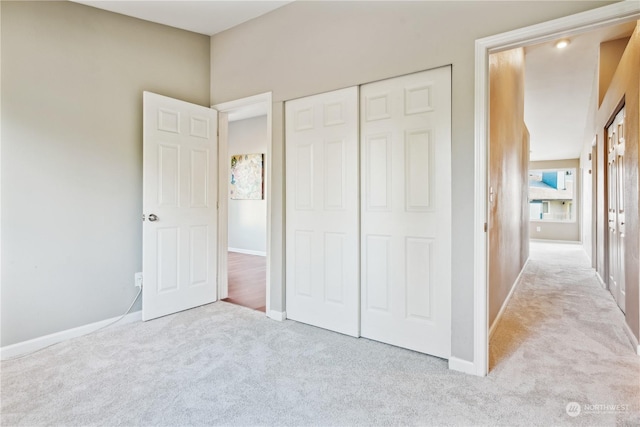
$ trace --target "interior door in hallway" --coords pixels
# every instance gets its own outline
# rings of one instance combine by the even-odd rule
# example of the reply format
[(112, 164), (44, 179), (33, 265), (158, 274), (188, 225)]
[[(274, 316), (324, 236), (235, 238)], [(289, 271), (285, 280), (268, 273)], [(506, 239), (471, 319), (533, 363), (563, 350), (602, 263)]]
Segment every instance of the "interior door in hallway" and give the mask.
[(361, 213), (361, 336), (449, 359), (451, 348), (451, 138), (451, 67), (437, 69), (365, 85), (361, 89), (361, 180), (362, 190)]
[(354, 336), (359, 336), (359, 270), (358, 227), (358, 88), (354, 87), (286, 102), (286, 302), (287, 318)]
[(607, 156), (608, 224), (608, 281), (609, 289), (621, 310), (625, 312), (625, 270), (624, 266), (625, 256), (624, 248), (625, 244), (625, 215), (624, 180), (625, 128), (625, 110), (623, 106), (607, 129)]
[(143, 321), (216, 301), (217, 207), (217, 112), (211, 109), (145, 91), (144, 95), (143, 160), (143, 269), (144, 280), (142, 306)]

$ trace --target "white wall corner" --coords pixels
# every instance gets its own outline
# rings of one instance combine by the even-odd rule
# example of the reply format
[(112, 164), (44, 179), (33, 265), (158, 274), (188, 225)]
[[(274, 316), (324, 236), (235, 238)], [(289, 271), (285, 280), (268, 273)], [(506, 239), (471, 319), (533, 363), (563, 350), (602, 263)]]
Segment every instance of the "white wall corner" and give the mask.
[(125, 316), (120, 319), (120, 316), (92, 323), (78, 327), (62, 331), (25, 341), (0, 348), (0, 360), (5, 360), (35, 352), (70, 339), (86, 335), (97, 331), (108, 326), (117, 321), (116, 325), (122, 325), (136, 322), (142, 320), (142, 311), (136, 311)]
[(283, 321), (287, 319), (285, 310), (282, 312), (273, 310), (269, 310), (267, 313), (267, 317), (274, 320), (279, 321)]
[(451, 356), (448, 361), (448, 366), (450, 370), (458, 371), (461, 372), (472, 375), (485, 376), (478, 374), (478, 370), (474, 362), (468, 361)]

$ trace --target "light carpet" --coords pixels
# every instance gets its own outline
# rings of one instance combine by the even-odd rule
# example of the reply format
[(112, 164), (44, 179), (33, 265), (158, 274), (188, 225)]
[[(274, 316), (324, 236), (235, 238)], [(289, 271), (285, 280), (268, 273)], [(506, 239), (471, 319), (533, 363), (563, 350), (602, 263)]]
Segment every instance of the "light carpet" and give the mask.
[[(356, 339), (291, 321), (278, 322), (265, 318), (263, 313), (220, 302), (144, 323), (117, 326), (55, 346), (25, 358), (1, 363), (1, 425), (147, 425), (170, 426), (213, 425), (591, 425), (640, 424), (640, 357), (635, 355), (623, 330), (623, 317), (607, 291), (601, 288), (580, 246), (532, 244), (532, 257), (491, 343), (492, 372), (485, 379), (448, 370), (444, 360), (364, 339)], [(569, 402), (578, 402), (581, 413), (569, 416), (566, 409)]]

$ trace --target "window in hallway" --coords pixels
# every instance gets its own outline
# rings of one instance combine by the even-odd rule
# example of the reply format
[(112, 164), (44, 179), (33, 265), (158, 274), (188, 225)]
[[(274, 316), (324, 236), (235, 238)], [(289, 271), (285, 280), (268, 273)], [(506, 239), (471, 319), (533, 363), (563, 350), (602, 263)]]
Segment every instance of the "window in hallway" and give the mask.
[(564, 169), (560, 170), (531, 170), (529, 173), (529, 187), (530, 221), (565, 221), (572, 222), (576, 220), (574, 205), (575, 201), (575, 183), (574, 179), (575, 173), (575, 169)]

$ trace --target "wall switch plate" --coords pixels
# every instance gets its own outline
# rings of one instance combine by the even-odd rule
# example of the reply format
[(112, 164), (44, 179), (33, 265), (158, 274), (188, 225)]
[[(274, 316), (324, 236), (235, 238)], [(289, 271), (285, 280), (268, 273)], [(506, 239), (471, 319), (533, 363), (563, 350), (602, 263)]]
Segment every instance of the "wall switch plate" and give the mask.
[(541, 231), (541, 227), (539, 226), (537, 226), (536, 229), (537, 232), (540, 232)]
[(136, 274), (135, 272), (134, 282), (134, 286), (138, 288), (140, 288), (142, 287), (143, 277), (142, 272), (137, 272)]

